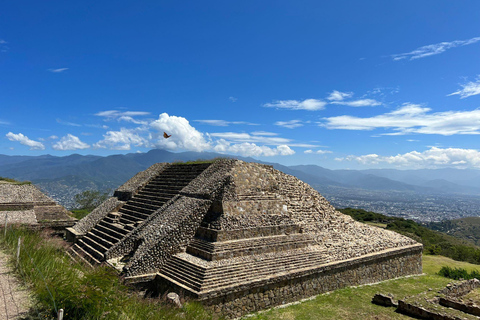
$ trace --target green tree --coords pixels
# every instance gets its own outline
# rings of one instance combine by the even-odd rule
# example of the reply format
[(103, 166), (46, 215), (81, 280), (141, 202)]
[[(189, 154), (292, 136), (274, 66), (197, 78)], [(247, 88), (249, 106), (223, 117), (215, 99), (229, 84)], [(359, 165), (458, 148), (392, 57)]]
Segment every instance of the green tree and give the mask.
[(107, 193), (101, 193), (100, 191), (94, 190), (88, 190), (83, 192), (76, 195), (75, 195), (74, 199), (78, 209), (91, 211), (94, 209), (107, 199), (108, 195)]

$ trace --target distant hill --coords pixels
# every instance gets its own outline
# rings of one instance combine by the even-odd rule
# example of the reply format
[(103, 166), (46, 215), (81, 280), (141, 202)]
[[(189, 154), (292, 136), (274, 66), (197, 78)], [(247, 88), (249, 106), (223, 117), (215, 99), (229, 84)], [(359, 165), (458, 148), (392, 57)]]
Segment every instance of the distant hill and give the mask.
[[(385, 192), (420, 194), (429, 194), (452, 195), (456, 194), (480, 196), (480, 170), (459, 170), (453, 169), (427, 170), (331, 170), (315, 165), (284, 166), (280, 164), (259, 161), (252, 158), (235, 157), (216, 153), (183, 152), (175, 153), (164, 150), (155, 149), (145, 153), (133, 153), (122, 155), (101, 156), (89, 155), (85, 156), (77, 154), (60, 157), (50, 155), (34, 156), (14, 156), (0, 155), (0, 176), (7, 177), (23, 181), (31, 181), (68, 208), (74, 192), (80, 192), (90, 189), (97, 189), (101, 191), (109, 191), (115, 189), (137, 173), (158, 162), (168, 162), (185, 161), (223, 157), (238, 158), (249, 162), (254, 161), (269, 164), (279, 170), (292, 175), (308, 183), (321, 192), (328, 190), (340, 190), (345, 194), (349, 194), (347, 190), (356, 190), (357, 195), (366, 193), (370, 196), (378, 193), (377, 199), (383, 197)], [(357, 192), (363, 189), (367, 192)]]
[(439, 231), (458, 238), (467, 240), (472, 242), (479, 246), (480, 246), (480, 217), (467, 217), (463, 218), (451, 220), (447, 220), (440, 222), (433, 222), (426, 225), (430, 229)]

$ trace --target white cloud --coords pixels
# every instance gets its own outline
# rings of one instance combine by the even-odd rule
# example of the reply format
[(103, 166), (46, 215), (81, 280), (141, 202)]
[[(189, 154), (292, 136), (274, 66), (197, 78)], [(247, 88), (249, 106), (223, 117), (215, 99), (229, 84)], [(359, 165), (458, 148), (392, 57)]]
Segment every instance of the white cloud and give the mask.
[(55, 140), (59, 138), (58, 136), (54, 135), (50, 136), (49, 135), (48, 139), (53, 140)]
[(329, 97), (327, 97), (328, 100), (333, 101), (341, 101), (347, 98), (349, 98), (353, 96), (353, 93), (351, 92), (342, 92), (335, 90), (334, 91), (330, 93)]
[(59, 68), (55, 69), (49, 69), (47, 70), (53, 73), (61, 73), (69, 69), (70, 68)]
[(459, 95), (461, 99), (480, 94), (480, 77), (477, 77), (477, 80), (474, 82), (469, 82), (465, 84), (461, 85), (462, 89), (448, 95), (446, 96)]
[[(150, 123), (150, 127), (158, 131), (152, 136), (154, 140), (153, 143), (155, 146), (172, 150), (179, 150), (201, 151), (205, 151), (211, 148), (211, 144), (205, 138), (203, 134), (190, 125), (188, 120), (182, 117), (170, 116), (166, 113), (161, 113), (159, 119)], [(172, 136), (166, 140), (163, 136), (164, 132)]]
[(275, 122), (275, 125), (291, 129), (304, 126), (301, 120), (291, 120), (289, 121), (279, 121)]
[(236, 97), (230, 96), (229, 99), (231, 102), (236, 102), (238, 99)]
[(420, 47), (412, 51), (407, 53), (397, 54), (391, 55), (392, 59), (395, 61), (406, 59), (413, 60), (430, 56), (439, 54), (445, 52), (446, 50), (460, 46), (470, 45), (480, 41), (480, 37), (476, 37), (466, 40), (457, 40), (449, 42), (443, 42), (435, 44), (428, 45)]
[(144, 146), (148, 146), (149, 144), (147, 140), (134, 131), (136, 130), (121, 128), (120, 131), (108, 131), (104, 136), (103, 134), (104, 139), (98, 142), (93, 145), (94, 148), (107, 148), (111, 150), (130, 150), (132, 144), (137, 147)]
[(243, 142), (245, 143), (232, 144), (224, 139), (219, 139), (213, 150), (220, 153), (231, 153), (240, 155), (245, 156), (271, 156), (282, 155), (282, 156), (295, 154), (295, 151), (286, 145), (280, 145), (275, 148), (271, 148), (267, 146), (259, 146), (254, 143)]
[(305, 150), (304, 153), (307, 154), (329, 154), (334, 152), (327, 150), (318, 150), (314, 151), (310, 149), (309, 150)]
[(383, 135), (400, 135), (412, 133), (423, 134), (436, 134), (448, 136), (458, 134), (480, 134), (480, 109), (469, 111), (451, 111), (432, 113), (428, 112), (432, 110), (421, 106), (421, 105), (407, 103), (396, 110), (388, 113), (371, 117), (362, 118), (347, 115), (324, 118), (327, 122), (319, 124), (329, 129), (360, 130), (373, 130), (378, 128), (394, 130), (392, 131)]
[(66, 121), (62, 120), (57, 118), (56, 121), (58, 123), (64, 125), (77, 127), (81, 127), (81, 125), (79, 124)]
[(254, 131), (256, 132), (251, 132), (252, 135), (257, 136), (278, 136), (278, 134), (277, 133), (262, 131)]
[(294, 100), (277, 100), (271, 103), (266, 103), (262, 106), (267, 107), (282, 108), (294, 110), (302, 110), (315, 111), (324, 109), (327, 103), (321, 100), (315, 99), (307, 99), (302, 101)]
[(292, 140), (284, 138), (272, 136), (258, 135), (251, 135), (247, 133), (227, 132), (220, 133), (211, 133), (209, 136), (227, 140), (231, 140), (234, 142), (242, 142), (257, 143), (261, 143), (269, 145), (277, 145), (288, 144)]
[(10, 123), (6, 121), (0, 120), (0, 125), (9, 125)]
[(198, 122), (209, 125), (216, 126), (229, 126), (230, 124), (239, 125), (258, 125), (258, 124), (242, 121), (235, 121), (217, 120), (194, 120), (192, 121)]
[(358, 99), (360, 100), (346, 101), (335, 101), (331, 102), (332, 104), (343, 105), (354, 107), (358, 107), (377, 106), (382, 104), (382, 103), (376, 100), (372, 99)]
[(89, 145), (83, 142), (77, 137), (71, 134), (67, 134), (67, 135), (63, 137), (56, 143), (51, 146), (55, 150), (63, 150), (61, 151), (71, 150), (86, 149), (90, 147)]
[(115, 120), (120, 122), (121, 121), (131, 122), (136, 124), (147, 125), (148, 123), (147, 121), (143, 121), (134, 119), (133, 117), (140, 116), (146, 116), (150, 114), (150, 112), (138, 111), (124, 111), (112, 110), (109, 110), (105, 111), (99, 112), (95, 114), (97, 116), (104, 117), (106, 121), (110, 121)]
[(6, 137), (11, 141), (15, 141), (19, 142), (23, 145), (29, 146), (31, 151), (32, 150), (43, 150), (46, 148), (45, 147), (41, 142), (32, 140), (30, 139), (26, 136), (21, 133), (15, 134), (11, 132), (10, 132), (6, 134)]
[(399, 154), (395, 156), (382, 156), (375, 154), (371, 154), (358, 156), (350, 155), (345, 158), (337, 158), (336, 161), (355, 161), (359, 163), (367, 165), (385, 163), (403, 167), (422, 168), (434, 168), (450, 166), (454, 166), (462, 168), (480, 168), (480, 153), (477, 149), (444, 148), (433, 147), (423, 152), (413, 151), (403, 154)]

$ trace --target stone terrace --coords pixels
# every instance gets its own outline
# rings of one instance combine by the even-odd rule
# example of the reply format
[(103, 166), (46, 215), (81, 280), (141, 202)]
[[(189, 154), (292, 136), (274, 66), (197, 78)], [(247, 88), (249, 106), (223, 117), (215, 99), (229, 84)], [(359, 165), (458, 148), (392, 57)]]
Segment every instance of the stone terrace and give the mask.
[(4, 224), (7, 216), (7, 222), (10, 223), (40, 226), (48, 226), (58, 228), (63, 228), (73, 225), (75, 220), (71, 215), (64, 207), (59, 205), (33, 185), (27, 184), (4, 183), (4, 182), (0, 184), (0, 224)]
[(75, 242), (70, 252), (78, 259), (83, 259), (92, 264), (107, 263), (120, 270), (129, 282), (151, 282), (160, 293), (173, 290), (201, 301), (206, 305), (231, 317), (289, 302), (346, 286), (375, 282), (401, 276), (421, 273), (421, 256), (422, 246), (411, 239), (386, 230), (361, 224), (338, 212), (313, 188), (292, 176), (281, 173), (269, 166), (235, 160), (218, 160), (207, 164), (157, 164), (138, 174), (117, 190), (114, 196), (69, 230), (69, 238)]

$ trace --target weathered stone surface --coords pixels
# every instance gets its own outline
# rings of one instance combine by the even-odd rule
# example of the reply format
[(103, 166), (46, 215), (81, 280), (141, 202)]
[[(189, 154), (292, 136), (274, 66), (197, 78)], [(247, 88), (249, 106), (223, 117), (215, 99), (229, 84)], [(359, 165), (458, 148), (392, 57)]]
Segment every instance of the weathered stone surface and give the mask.
[(52, 199), (43, 193), (36, 187), (30, 184), (21, 185), (4, 182), (0, 184), (0, 223), (4, 224), (7, 216), (7, 222), (18, 224), (33, 225), (37, 227), (41, 227), (45, 224), (57, 224), (61, 227), (70, 226), (76, 221), (64, 207), (59, 205)]
[[(164, 293), (170, 290), (201, 300), (215, 311), (221, 311), (230, 317), (237, 317), (244, 314), (344, 287), (375, 282), (422, 272), (421, 258), (422, 246), (411, 239), (389, 231), (356, 222), (351, 218), (338, 212), (316, 190), (294, 177), (280, 172), (267, 165), (222, 159), (206, 166), (192, 178), (174, 177), (176, 164), (158, 164), (137, 175), (116, 191), (115, 196), (107, 201), (75, 226), (76, 231), (87, 232), (108, 215), (111, 237), (100, 241), (106, 249), (91, 259), (98, 263), (101, 259), (113, 259), (123, 264), (123, 274), (128, 278), (137, 281), (154, 277), (157, 288)], [(133, 223), (119, 225), (114, 223), (122, 214), (109, 212), (122, 205), (131, 209), (118, 209), (126, 213)], [(163, 185), (161, 206), (154, 207), (156, 193), (154, 185)], [(181, 169), (186, 176), (199, 168), (185, 164)], [(142, 210), (130, 213), (132, 207), (145, 206), (145, 215)], [(186, 182), (175, 190), (175, 180)], [(112, 245), (113, 237), (122, 237)], [(127, 206), (118, 198), (128, 200)], [(102, 234), (98, 232), (89, 241)]]
[(393, 297), (388, 295), (380, 294), (375, 294), (373, 298), (372, 299), (372, 303), (383, 306), (390, 307), (396, 307), (398, 306), (398, 302), (394, 301)]

